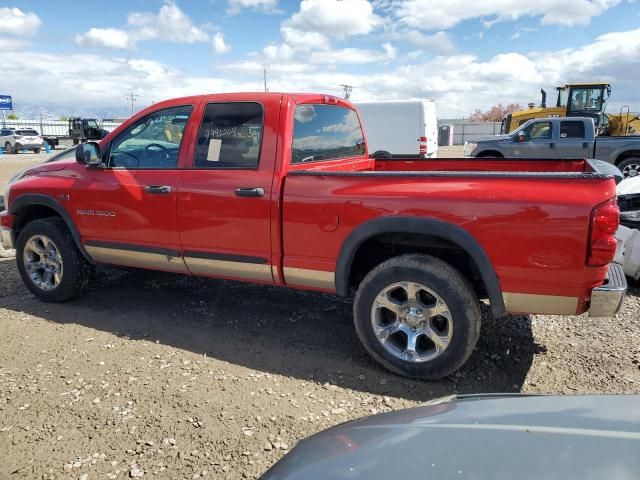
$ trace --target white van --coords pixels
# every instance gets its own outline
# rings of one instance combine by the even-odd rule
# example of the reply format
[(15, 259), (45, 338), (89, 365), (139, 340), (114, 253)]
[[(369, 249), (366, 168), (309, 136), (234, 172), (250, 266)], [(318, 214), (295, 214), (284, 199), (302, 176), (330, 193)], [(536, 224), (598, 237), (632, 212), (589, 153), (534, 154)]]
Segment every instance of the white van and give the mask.
[(405, 101), (387, 101), (360, 103), (356, 104), (365, 130), (370, 154), (380, 157), (436, 158), (438, 146), (437, 136), (438, 132), (435, 104), (432, 100), (407, 100)]

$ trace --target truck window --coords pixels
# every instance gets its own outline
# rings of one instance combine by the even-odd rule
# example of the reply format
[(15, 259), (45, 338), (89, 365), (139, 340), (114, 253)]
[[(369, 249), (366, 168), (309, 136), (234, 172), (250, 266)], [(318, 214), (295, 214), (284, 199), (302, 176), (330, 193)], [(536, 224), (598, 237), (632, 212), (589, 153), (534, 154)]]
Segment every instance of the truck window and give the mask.
[(130, 169), (167, 169), (176, 168), (183, 132), (193, 107), (191, 105), (171, 108), (157, 111), (137, 121), (112, 141), (109, 156), (109, 166)]
[(263, 125), (263, 108), (261, 104), (253, 102), (230, 102), (228, 103), (212, 103), (207, 105), (199, 131), (195, 153), (195, 168), (202, 169), (258, 169), (262, 137)]
[(532, 140), (539, 139), (552, 139), (552, 126), (551, 122), (537, 122), (532, 124), (525, 128), (524, 132), (527, 137)]
[(338, 106), (324, 105), (298, 105), (295, 110), (294, 119), (294, 130), (292, 150), (292, 164), (331, 160), (361, 155), (365, 153), (365, 145), (361, 126), (357, 114), (353, 110)]
[(584, 122), (580, 121), (562, 121), (560, 127), (560, 138), (585, 138), (585, 131)]

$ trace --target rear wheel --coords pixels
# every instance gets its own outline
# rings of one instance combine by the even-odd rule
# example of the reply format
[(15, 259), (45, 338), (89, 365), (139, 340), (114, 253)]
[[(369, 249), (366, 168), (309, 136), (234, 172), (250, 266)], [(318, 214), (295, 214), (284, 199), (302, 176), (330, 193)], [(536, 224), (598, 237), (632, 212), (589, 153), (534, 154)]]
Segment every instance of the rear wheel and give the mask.
[(16, 258), (20, 275), (24, 283), (35, 296), (44, 301), (53, 302), (62, 302), (79, 296), (87, 286), (91, 271), (91, 265), (87, 262), (78, 249), (66, 225), (62, 219), (57, 217), (50, 217), (36, 220), (26, 225), (21, 231), (18, 238), (16, 248)]
[(622, 171), (624, 178), (628, 178), (633, 177), (640, 176), (640, 158), (636, 157), (631, 157), (625, 159), (621, 161), (617, 164), (618, 168)]
[(371, 356), (389, 370), (404, 376), (429, 380), (434, 380), (450, 374), (460, 368), (470, 356), (479, 336), (481, 316), (478, 299), (467, 281), (450, 265), (436, 258), (425, 255), (404, 255), (383, 262), (365, 277), (356, 295), (354, 306), (354, 317), (357, 334)]
[(33, 149), (33, 151), (35, 154), (39, 154), (41, 151), (41, 149), (40, 148), (37, 148)]

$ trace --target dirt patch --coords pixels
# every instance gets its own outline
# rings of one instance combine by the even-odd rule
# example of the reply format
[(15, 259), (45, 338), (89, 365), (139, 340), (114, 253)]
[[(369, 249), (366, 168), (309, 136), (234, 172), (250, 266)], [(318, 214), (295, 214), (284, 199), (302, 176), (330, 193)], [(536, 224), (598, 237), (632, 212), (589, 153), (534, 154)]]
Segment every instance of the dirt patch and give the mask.
[(384, 371), (371, 361), (359, 343), (352, 326), (350, 301), (320, 294), (140, 271), (100, 268), (86, 297), (64, 304), (39, 303), (22, 285), (13, 260), (0, 260), (0, 320), (3, 332), (0, 344), (0, 478), (126, 478), (140, 474), (156, 478), (256, 478), (303, 437), (344, 421), (377, 412), (409, 407), (431, 398), (454, 393), (503, 392), (582, 393), (640, 393), (640, 287), (633, 285), (623, 312), (615, 319), (591, 319), (584, 317), (517, 316), (493, 321), (486, 310), (481, 339), (467, 366), (450, 378), (432, 384), (407, 380)]

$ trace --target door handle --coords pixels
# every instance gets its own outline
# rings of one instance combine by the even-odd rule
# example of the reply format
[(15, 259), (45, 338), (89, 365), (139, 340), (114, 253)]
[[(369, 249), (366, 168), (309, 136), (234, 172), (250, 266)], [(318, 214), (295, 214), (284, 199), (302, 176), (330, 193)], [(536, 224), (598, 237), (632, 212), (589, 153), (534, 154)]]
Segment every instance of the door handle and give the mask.
[(235, 195), (239, 197), (263, 197), (265, 192), (263, 188), (255, 187), (240, 187), (235, 189)]
[(151, 186), (146, 186), (144, 189), (145, 192), (151, 194), (167, 194), (171, 192), (171, 188), (170, 186), (150, 185)]
[(556, 144), (552, 142), (552, 143), (549, 144), (550, 148), (553, 149), (555, 148)]

